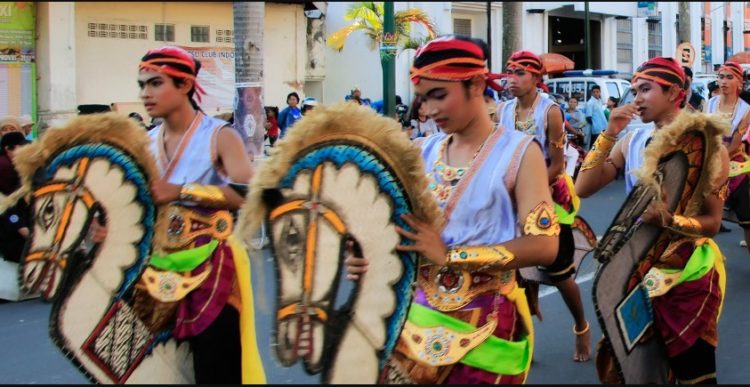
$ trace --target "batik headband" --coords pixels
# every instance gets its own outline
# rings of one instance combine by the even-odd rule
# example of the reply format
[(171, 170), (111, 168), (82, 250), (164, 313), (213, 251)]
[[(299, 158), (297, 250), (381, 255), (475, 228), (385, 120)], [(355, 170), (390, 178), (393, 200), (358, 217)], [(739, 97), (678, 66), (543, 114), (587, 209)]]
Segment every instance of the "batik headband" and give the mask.
[(150, 70), (165, 74), (176, 78), (192, 80), (194, 85), (198, 102), (202, 100), (201, 96), (206, 94), (198, 82), (197, 75), (199, 68), (195, 59), (186, 51), (177, 47), (167, 46), (148, 51), (139, 65), (139, 70)]

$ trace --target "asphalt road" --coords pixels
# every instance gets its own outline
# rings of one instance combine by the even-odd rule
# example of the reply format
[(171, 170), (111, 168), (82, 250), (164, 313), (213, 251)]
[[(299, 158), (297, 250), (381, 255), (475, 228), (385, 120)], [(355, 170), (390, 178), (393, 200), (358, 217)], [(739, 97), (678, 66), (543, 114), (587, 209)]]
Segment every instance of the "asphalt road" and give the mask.
[[(45, 384), (77, 384), (88, 383), (87, 379), (65, 358), (49, 339), (48, 330), (50, 305), (35, 299), (21, 302), (0, 304), (0, 383)], [(715, 238), (727, 258), (726, 265), (728, 274), (727, 291), (722, 317), (719, 326), (720, 342), (717, 354), (719, 383), (743, 383), (750, 379), (750, 369), (745, 362), (750, 351), (750, 310), (745, 305), (745, 300), (750, 299), (750, 254), (738, 243), (743, 237), (741, 229), (736, 225), (725, 222), (731, 232), (720, 234)], [(585, 363), (573, 362), (574, 337), (572, 333), (572, 319), (561, 297), (554, 288), (542, 287), (541, 292), (541, 303), (544, 321), (535, 320), (536, 340), (534, 360), (528, 382), (532, 384), (599, 384), (593, 360)], [(583, 200), (581, 214), (589, 223), (598, 236), (603, 234), (625, 197), (622, 180), (618, 180), (591, 198)], [(592, 276), (595, 270), (595, 263), (589, 256), (584, 259), (578, 278), (587, 317), (591, 323), (593, 347), (601, 334), (595, 316), (591, 299)], [(256, 286), (267, 286), (267, 274), (255, 271), (253, 280)], [(298, 370), (291, 370), (286, 376), (295, 380), (302, 372)], [(262, 337), (259, 345), (268, 345), (270, 338)], [(268, 258), (268, 251), (264, 250), (264, 258)]]

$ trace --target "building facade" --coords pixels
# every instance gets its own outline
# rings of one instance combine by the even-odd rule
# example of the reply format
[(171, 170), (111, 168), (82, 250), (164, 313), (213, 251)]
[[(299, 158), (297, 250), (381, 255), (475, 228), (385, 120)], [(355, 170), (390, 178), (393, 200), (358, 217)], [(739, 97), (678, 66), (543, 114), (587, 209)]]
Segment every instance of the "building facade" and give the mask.
[[(207, 88), (215, 94), (209, 113), (232, 110), (234, 90), (233, 57), (233, 10), (231, 2), (38, 2), (36, 6), (37, 113), (41, 121), (75, 115), (77, 106), (83, 104), (118, 104), (137, 111), (140, 107), (136, 78), (137, 64), (146, 50), (168, 44), (178, 45), (193, 50), (207, 59), (204, 71), (212, 77)], [(350, 24), (344, 17), (352, 2), (266, 2), (264, 24), (263, 104), (282, 107), (289, 92), (316, 97), (323, 103), (341, 102), (354, 86), (359, 87), (364, 95), (374, 101), (382, 98), (382, 70), (379, 53), (362, 31), (352, 32), (340, 53), (326, 45), (325, 37)], [(622, 78), (629, 78), (636, 66), (652, 56), (673, 56), (679, 43), (677, 34), (680, 18), (678, 2), (589, 2), (592, 68), (618, 69)], [(693, 72), (713, 72), (715, 67), (733, 54), (750, 49), (750, 34), (744, 34), (750, 15), (749, 2), (690, 2), (690, 42), (697, 51)], [(576, 68), (585, 69), (584, 42), (585, 2), (522, 2), (522, 48), (538, 53), (555, 52), (568, 56), (576, 62)], [(503, 2), (490, 2), (488, 15), (488, 2), (394, 2), (396, 11), (411, 8), (422, 8), (432, 19), (439, 33), (459, 33), (481, 38), (491, 43), (491, 69), (496, 72), (502, 71)], [(408, 74), (415, 50), (403, 50), (396, 57), (396, 92), (408, 105), (414, 93)], [(311, 3), (321, 12), (314, 16), (305, 11)], [(424, 28), (414, 27), (413, 36), (424, 36)]]

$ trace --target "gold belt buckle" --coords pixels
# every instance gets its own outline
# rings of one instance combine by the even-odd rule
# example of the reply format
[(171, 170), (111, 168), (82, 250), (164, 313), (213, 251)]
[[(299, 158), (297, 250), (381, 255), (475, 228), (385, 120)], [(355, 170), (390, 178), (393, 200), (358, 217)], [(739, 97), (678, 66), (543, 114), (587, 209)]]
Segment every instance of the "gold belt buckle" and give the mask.
[(516, 286), (515, 270), (506, 270), (470, 271), (448, 266), (426, 265), (419, 268), (418, 283), (424, 292), (430, 305), (437, 310), (445, 312), (458, 310), (473, 301), (479, 295), (494, 290), (503, 295), (509, 294)]
[(233, 219), (230, 212), (225, 210), (220, 210), (208, 215), (203, 215), (183, 206), (173, 204), (168, 207), (167, 211), (168, 225), (165, 249), (172, 250), (177, 250), (182, 249), (190, 245), (199, 236), (207, 236), (221, 241), (227, 239), (231, 234), (233, 226)]
[(180, 300), (203, 283), (208, 277), (213, 267), (209, 265), (205, 270), (196, 276), (182, 275), (174, 272), (157, 270), (150, 267), (146, 268), (142, 276), (142, 280), (147, 290), (152, 297), (162, 302), (175, 302)]
[(422, 328), (407, 320), (401, 334), (401, 338), (405, 343), (406, 350), (404, 354), (409, 358), (420, 363), (431, 366), (443, 366), (457, 363), (470, 351), (481, 344), (491, 336), (497, 325), (496, 317), (491, 315), (486, 324), (471, 333), (459, 333), (445, 327)]

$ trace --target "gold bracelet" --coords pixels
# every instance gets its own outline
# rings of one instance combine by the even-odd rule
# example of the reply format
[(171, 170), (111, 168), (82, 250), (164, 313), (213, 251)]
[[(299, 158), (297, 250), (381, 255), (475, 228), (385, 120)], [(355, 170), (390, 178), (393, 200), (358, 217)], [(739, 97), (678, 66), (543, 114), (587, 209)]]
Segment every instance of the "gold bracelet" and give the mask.
[(667, 228), (670, 230), (683, 235), (693, 237), (702, 237), (702, 226), (700, 222), (696, 219), (691, 217), (687, 217), (680, 215), (673, 215), (671, 224)]
[(491, 245), (487, 246), (459, 246), (448, 250), (446, 265), (457, 264), (462, 264), (484, 266), (496, 266), (503, 267), (515, 259), (514, 254), (509, 251), (502, 245)]
[(219, 187), (214, 185), (203, 185), (192, 183), (190, 183), (183, 186), (180, 193), (180, 200), (192, 202), (210, 207), (223, 207), (227, 205), (226, 197)]
[(550, 145), (558, 149), (563, 149), (564, 147), (566, 133), (563, 131), (560, 137), (557, 141), (551, 140), (550, 141)]
[(594, 144), (586, 156), (580, 168), (580, 172), (597, 167), (603, 163), (616, 143), (616, 139), (601, 132)]
[(574, 322), (573, 329), (573, 333), (577, 336), (583, 335), (584, 334), (589, 331), (590, 327), (590, 325), (587, 320), (586, 323), (586, 327), (580, 331), (578, 331), (577, 332), (576, 327)]
[(541, 235), (546, 236), (558, 236), (560, 233), (560, 227), (559, 220), (553, 207), (546, 202), (541, 202), (527, 215), (522, 232), (526, 235), (532, 235), (537, 236)]

